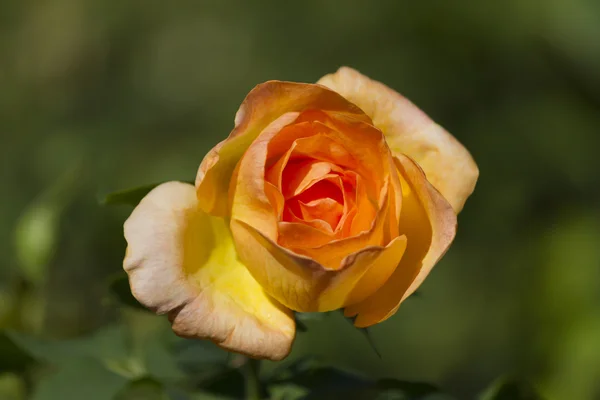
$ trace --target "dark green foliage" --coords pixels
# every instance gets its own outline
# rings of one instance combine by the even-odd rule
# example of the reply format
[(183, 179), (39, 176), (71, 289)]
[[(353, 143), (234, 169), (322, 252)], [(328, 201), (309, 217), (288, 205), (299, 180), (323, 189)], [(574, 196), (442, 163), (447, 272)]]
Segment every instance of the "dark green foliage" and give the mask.
[(21, 373), (34, 361), (34, 358), (20, 346), (14, 342), (9, 333), (4, 332), (0, 332), (0, 353), (3, 357), (0, 357), (0, 373), (10, 371), (15, 371)]
[(303, 389), (298, 396), (303, 399), (346, 399), (350, 398), (361, 400), (374, 399), (433, 400), (433, 395), (443, 395), (435, 386), (425, 383), (401, 381), (393, 379), (384, 379), (375, 381), (359, 375), (332, 367), (320, 366), (309, 360), (302, 360), (301, 362), (293, 363), (286, 369), (279, 370), (276, 375), (268, 382), (279, 390), (283, 387), (298, 387)]
[(486, 391), (480, 398), (480, 400), (544, 400), (544, 399), (531, 384), (531, 383), (520, 379), (509, 377), (499, 379), (489, 388)]

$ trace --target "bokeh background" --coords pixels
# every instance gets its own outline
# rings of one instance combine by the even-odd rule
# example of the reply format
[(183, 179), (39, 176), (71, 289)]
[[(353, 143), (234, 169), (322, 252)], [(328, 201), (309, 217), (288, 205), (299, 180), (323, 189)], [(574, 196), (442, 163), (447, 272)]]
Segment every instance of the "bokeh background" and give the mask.
[[(600, 398), (600, 86), (600, 2), (594, 0), (418, 1), (307, 0), (300, 2), (247, 1), (67, 0), (2, 0), (0, 6), (0, 330), (0, 399), (66, 399), (63, 388), (77, 384), (97, 396), (122, 378), (165, 375), (169, 357), (151, 352), (162, 348), (147, 337), (156, 330), (164, 340), (172, 340), (166, 321), (123, 304), (117, 294), (125, 245), (121, 226), (131, 207), (103, 207), (99, 202), (107, 192), (168, 180), (192, 180), (204, 153), (229, 133), (237, 107), (253, 85), (271, 79), (311, 82), (343, 65), (351, 66), (403, 93), (458, 138), (469, 149), (481, 169), (477, 188), (459, 217), (459, 232), (455, 243), (416, 296), (405, 303), (393, 318), (371, 329), (371, 337), (383, 356), (379, 359), (363, 336), (338, 315), (307, 322), (308, 332), (299, 334), (290, 361), (308, 356), (370, 376), (432, 382), (460, 400), (473, 398), (499, 376), (512, 373), (530, 380), (549, 399), (583, 400)], [(80, 357), (67, 357), (69, 343), (89, 348), (100, 363), (91, 369)], [(189, 363), (206, 361), (200, 353), (182, 352)], [(139, 361), (138, 354), (155, 361), (154, 366)], [(47, 359), (59, 367), (43, 367)], [(28, 359), (20, 349), (28, 347)], [(262, 371), (278, 367), (270, 363)]]

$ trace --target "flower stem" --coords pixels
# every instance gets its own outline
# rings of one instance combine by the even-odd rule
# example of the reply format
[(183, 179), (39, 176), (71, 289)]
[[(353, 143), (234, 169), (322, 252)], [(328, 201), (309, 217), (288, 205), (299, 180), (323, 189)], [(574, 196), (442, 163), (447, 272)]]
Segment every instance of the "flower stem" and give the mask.
[(253, 359), (248, 357), (244, 366), (244, 372), (246, 385), (245, 392), (246, 396), (246, 400), (262, 400), (262, 390), (259, 376), (260, 366), (260, 360)]

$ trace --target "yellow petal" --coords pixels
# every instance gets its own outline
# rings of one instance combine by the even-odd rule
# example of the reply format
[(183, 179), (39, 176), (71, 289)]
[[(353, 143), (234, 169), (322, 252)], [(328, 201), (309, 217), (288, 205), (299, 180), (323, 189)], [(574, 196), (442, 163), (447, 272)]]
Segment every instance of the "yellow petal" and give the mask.
[[(289, 308), (300, 312), (331, 311), (362, 300), (375, 292), (392, 273), (402, 258), (406, 244), (406, 237), (398, 237), (385, 247), (371, 246), (348, 256), (339, 270), (328, 270), (310, 258), (298, 255), (280, 246), (258, 230), (242, 221), (232, 219), (231, 228), (240, 258), (248, 268), (254, 277), (270, 295)], [(362, 280), (365, 275), (369, 277), (367, 282)]]
[(223, 219), (208, 216), (198, 206), (194, 186), (177, 182), (170, 182), (158, 186), (143, 199), (126, 222), (124, 229), (128, 247), (123, 267), (128, 272), (132, 293), (142, 304), (160, 314), (168, 313), (176, 334), (187, 337), (209, 339), (223, 348), (258, 358), (280, 360), (288, 354), (295, 335), (295, 327), (292, 313), (265, 293), (243, 264), (238, 261), (230, 233)]
[(445, 253), (454, 238), (456, 227), (456, 215), (449, 203), (442, 196), (427, 180), (424, 174), (417, 164), (406, 156), (401, 155), (396, 158), (396, 162), (401, 179), (403, 196), (399, 228), (400, 234), (406, 235), (408, 243), (406, 252), (400, 263), (386, 283), (373, 295), (362, 302), (346, 308), (344, 312), (346, 316), (356, 316), (355, 325), (359, 327), (364, 327), (372, 325), (387, 319), (395, 313), (402, 302), (419, 287), (434, 266)]
[(319, 85), (277, 81), (269, 81), (255, 87), (248, 95), (242, 104), (235, 117), (235, 126), (228, 138), (220, 143), (208, 153), (202, 162), (196, 178), (196, 186), (200, 207), (209, 214), (223, 216), (227, 215), (227, 204), (221, 200), (226, 199), (227, 195), (229, 182), (236, 165), (249, 146), (266, 127), (283, 114), (291, 112), (299, 112), (309, 109), (318, 109), (351, 114), (357, 119), (370, 122), (369, 118), (357, 107), (335, 92)]
[(318, 83), (333, 89), (358, 106), (373, 119), (375, 126), (382, 130), (391, 149), (396, 154), (406, 154), (417, 162), (423, 169), (429, 181), (449, 202), (457, 213), (461, 210), (466, 200), (474, 189), (479, 174), (477, 166), (468, 151), (449, 133), (433, 121), (415, 105), (392, 89), (379, 82), (372, 80), (349, 67), (342, 67), (336, 73), (324, 76)]

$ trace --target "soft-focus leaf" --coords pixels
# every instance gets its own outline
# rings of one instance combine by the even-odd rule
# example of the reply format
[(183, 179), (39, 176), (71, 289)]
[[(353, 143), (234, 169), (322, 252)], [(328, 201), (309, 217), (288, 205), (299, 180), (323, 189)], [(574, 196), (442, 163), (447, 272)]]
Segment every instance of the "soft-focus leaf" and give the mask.
[(173, 345), (173, 351), (179, 366), (189, 374), (198, 377), (205, 374), (209, 376), (219, 372), (219, 370), (225, 367), (230, 353), (223, 350), (211, 342), (206, 340), (194, 340), (179, 338), (175, 338)]
[[(272, 380), (273, 383), (291, 383), (308, 389), (312, 391), (317, 390), (329, 389), (333, 390), (347, 388), (354, 388), (367, 386), (371, 383), (368, 380), (345, 371), (340, 370), (332, 367), (318, 367), (314, 368), (298, 369), (292, 371), (288, 376), (280, 372), (278, 377)], [(295, 369), (293, 365), (291, 369)]]
[(61, 214), (71, 201), (80, 175), (80, 163), (77, 159), (71, 168), (67, 169), (55, 182), (38, 196), (25, 210), (18, 219), (14, 234), (15, 250), (23, 276), (33, 284), (40, 285), (46, 280), (47, 268), (56, 250), (58, 240)]
[[(26, 400), (26, 389), (24, 379), (16, 374), (12, 373), (2, 373), (0, 376), (0, 399), (5, 400)], [(4, 358), (4, 353), (2, 353)]]
[(288, 383), (286, 384), (275, 384), (268, 387), (269, 395), (269, 399), (274, 400), (297, 400), (305, 398), (309, 392), (306, 388), (292, 383)]
[(34, 334), (42, 333), (47, 316), (48, 306), (46, 297), (44, 292), (33, 288), (27, 288), (21, 295), (19, 306), (19, 321), (24, 331)]
[(184, 374), (176, 359), (173, 344), (177, 339), (170, 327), (168, 320), (150, 313), (144, 312), (137, 309), (129, 309), (122, 312), (125, 318), (132, 347), (131, 352), (134, 359), (138, 362), (145, 373), (161, 381), (169, 381), (182, 379)]
[[(101, 204), (106, 205), (126, 205), (135, 206), (153, 189), (162, 183), (148, 184), (134, 188), (113, 192), (106, 195), (104, 197), (101, 201)], [(186, 182), (193, 185), (195, 182)]]
[[(202, 392), (202, 395), (207, 394), (222, 399), (242, 399), (245, 395), (245, 381), (244, 376), (239, 369), (228, 369), (210, 379), (202, 384), (200, 388)], [(203, 399), (200, 396), (198, 400)]]
[(270, 373), (267, 381), (270, 385), (283, 384), (289, 384), (294, 377), (302, 374), (309, 370), (319, 368), (323, 366), (318, 360), (311, 356), (305, 356), (301, 358), (293, 361), (284, 361), (278, 364)]
[(13, 342), (32, 357), (40, 361), (55, 364), (62, 364), (75, 357), (81, 356), (82, 353), (81, 342), (76, 339), (71, 341), (67, 340), (61, 341), (47, 340), (35, 337), (27, 334), (11, 331), (6, 333)]
[(144, 378), (130, 382), (117, 396), (115, 400), (170, 400), (169, 397), (161, 384), (153, 379), (145, 378)]
[(135, 188), (127, 189), (110, 193), (105, 196), (100, 202), (104, 205), (126, 205), (135, 206), (153, 189), (161, 183), (157, 183), (155, 184), (151, 184), (140, 186)]
[(46, 269), (56, 249), (59, 226), (60, 207), (52, 203), (32, 204), (21, 216), (15, 231), (15, 241), (16, 251), (23, 275), (31, 282), (39, 285), (46, 279)]
[(6, 282), (4, 277), (0, 276), (0, 329), (3, 329), (12, 323), (16, 316), (16, 311), (19, 304), (18, 300), (19, 284), (16, 280)]
[(127, 383), (127, 379), (110, 371), (97, 361), (91, 358), (79, 358), (72, 360), (59, 368), (57, 372), (43, 378), (39, 382), (34, 392), (33, 400), (104, 400), (113, 399), (123, 388)]
[[(385, 379), (374, 381), (346, 371), (332, 367), (318, 366), (313, 360), (301, 360), (276, 370), (267, 384), (270, 394), (286, 393), (286, 390), (298, 396), (290, 398), (315, 399), (355, 399), (359, 400), (382, 399), (425, 400), (434, 400), (433, 396), (442, 396), (441, 392), (433, 385), (427, 383), (404, 381), (392, 379)], [(443, 399), (447, 400), (450, 397), (438, 397), (439, 400)], [(300, 396), (301, 388), (305, 393)]]
[(501, 378), (495, 382), (480, 396), (480, 400), (542, 400), (544, 399), (529, 382), (524, 381), (514, 378)]
[(381, 379), (375, 385), (380, 394), (400, 392), (410, 399), (425, 399), (440, 393), (439, 389), (435, 386), (431, 384), (422, 382), (403, 381), (394, 379)]
[(370, 400), (374, 399), (379, 400), (452, 400), (452, 398), (439, 392), (434, 386), (424, 383), (405, 382), (395, 381), (395, 385), (390, 385), (389, 382), (384, 385), (377, 383), (354, 386), (349, 386), (323, 387), (313, 391), (303, 398), (307, 400), (326, 400), (324, 399), (339, 400), (349, 399), (358, 400)]
[(0, 332), (0, 372), (11, 371), (24, 371), (34, 360), (34, 358), (20, 346), (5, 332)]
[(167, 381), (174, 380), (178, 380), (184, 378), (184, 373), (178, 364), (174, 354), (170, 349), (158, 341), (148, 341), (146, 344), (146, 349), (144, 357), (144, 363), (148, 373), (152, 376), (161, 380)]
[(8, 337), (19, 347), (35, 359), (54, 365), (61, 365), (69, 363), (76, 358), (87, 357), (100, 361), (108, 367), (125, 375), (129, 374), (126, 364), (129, 352), (125, 340), (125, 334), (121, 326), (115, 325), (109, 325), (88, 336), (67, 340), (49, 340), (22, 333), (12, 331), (7, 333)]
[(238, 398), (215, 394), (202, 391), (198, 391), (193, 393), (182, 398), (172, 398), (172, 400), (238, 400)]

